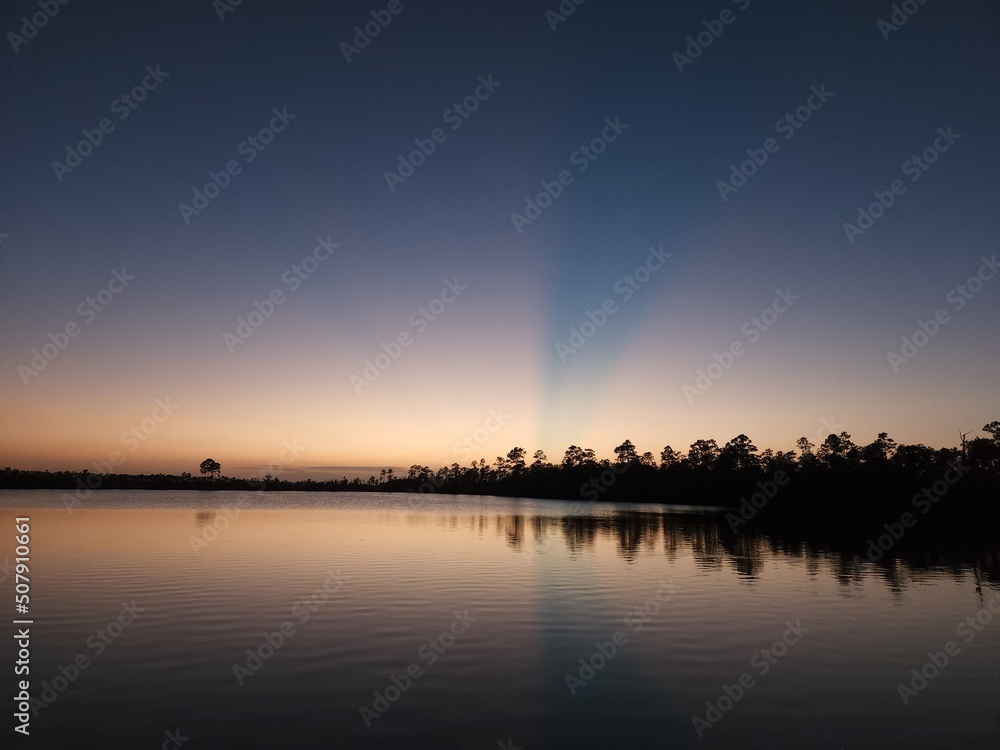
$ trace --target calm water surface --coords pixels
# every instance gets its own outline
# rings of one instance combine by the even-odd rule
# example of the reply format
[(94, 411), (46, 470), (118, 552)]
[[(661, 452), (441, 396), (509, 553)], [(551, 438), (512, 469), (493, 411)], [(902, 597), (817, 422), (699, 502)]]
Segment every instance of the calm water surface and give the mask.
[[(58, 492), (4, 492), (0, 494), (0, 560), (14, 560), (14, 516), (30, 515), (32, 527), (32, 694), (51, 699), (33, 720), (29, 748), (160, 748), (179, 729), (185, 748), (827, 748), (997, 748), (1000, 738), (1000, 588), (989, 574), (997, 554), (920, 566), (860, 567), (821, 547), (760, 536), (733, 538), (715, 515), (659, 506), (629, 507), (511, 499), (374, 494), (102, 492), (68, 513)], [(954, 655), (904, 704), (898, 689), (952, 640)], [(14, 656), (9, 639), (2, 652), (8, 689)], [(14, 579), (3, 570), (3, 599), (12, 600)], [(90, 663), (66, 680), (80, 654)]]

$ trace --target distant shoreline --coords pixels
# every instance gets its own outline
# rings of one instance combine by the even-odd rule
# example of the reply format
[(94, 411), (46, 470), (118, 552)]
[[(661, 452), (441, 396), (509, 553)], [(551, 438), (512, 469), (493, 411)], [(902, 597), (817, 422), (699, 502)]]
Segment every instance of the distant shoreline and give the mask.
[[(57, 490), (66, 508), (82, 507), (98, 491), (228, 491), (259, 494), (275, 492), (356, 492), (513, 497), (563, 501), (677, 505), (711, 512), (721, 508), (734, 533), (760, 521), (799, 528), (833, 526), (845, 528), (900, 523), (901, 519), (933, 516), (935, 523), (980, 524), (1000, 518), (1000, 453), (994, 441), (976, 440), (975, 451), (902, 446), (890, 451), (877, 451), (878, 444), (860, 449), (778, 454), (753, 455), (756, 449), (735, 452), (730, 444), (706, 458), (694, 449), (710, 444), (703, 440), (685, 457), (665, 451), (660, 466), (629, 451), (618, 451), (619, 461), (596, 461), (590, 452), (572, 448), (561, 465), (548, 464), (539, 453), (531, 466), (517, 448), (493, 467), (482, 461), (467, 469), (456, 464), (435, 471), (414, 464), (404, 477), (386, 469), (366, 480), (288, 480), (272, 476), (244, 478), (224, 477), (215, 462), (202, 464), (204, 476), (159, 474), (143, 475), (107, 473), (0, 470), (0, 490)], [(838, 436), (831, 436), (827, 443), (837, 445)]]

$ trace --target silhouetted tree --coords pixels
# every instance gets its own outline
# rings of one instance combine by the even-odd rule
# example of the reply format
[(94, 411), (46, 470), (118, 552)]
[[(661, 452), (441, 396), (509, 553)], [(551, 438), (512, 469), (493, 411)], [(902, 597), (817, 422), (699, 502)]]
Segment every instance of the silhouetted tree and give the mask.
[(583, 461), (583, 453), (582, 449), (575, 445), (571, 445), (566, 449), (562, 463), (563, 467), (568, 468), (576, 467), (581, 465)]
[(779, 470), (783, 470), (787, 473), (794, 471), (798, 468), (797, 460), (794, 451), (783, 452), (779, 451), (775, 452), (768, 449), (761, 454), (760, 463), (767, 474), (773, 474)]
[(690, 447), (688, 453), (688, 460), (692, 467), (699, 469), (708, 469), (712, 468), (719, 455), (720, 451), (719, 447), (714, 439), (705, 440), (700, 438), (694, 442)]
[(473, 463), (473, 467), (477, 469), (478, 474), (481, 481), (489, 480), (490, 471), (485, 458), (481, 458), (477, 468), (475, 460)]
[(898, 446), (892, 460), (893, 464), (908, 472), (917, 474), (928, 469), (935, 464), (935, 456), (933, 450), (921, 444)]
[(536, 450), (533, 456), (533, 461), (530, 469), (537, 470), (550, 467), (549, 466), (547, 457), (543, 450)]
[(866, 463), (873, 464), (879, 464), (887, 462), (891, 459), (897, 449), (897, 445), (895, 441), (888, 437), (887, 433), (883, 432), (878, 434), (876, 440), (861, 449), (861, 456)]
[(830, 433), (817, 452), (818, 457), (830, 467), (842, 467), (856, 459), (858, 455), (858, 449), (847, 432), (842, 432), (838, 435)]
[(683, 455), (674, 449), (670, 445), (666, 445), (660, 453), (661, 468), (665, 469), (675, 465), (680, 464), (683, 459)]
[(209, 475), (216, 479), (220, 478), (221, 474), (221, 464), (213, 459), (211, 458), (206, 458), (200, 465), (200, 473), (204, 475), (208, 474)]
[(495, 472), (498, 478), (506, 478), (510, 472), (511, 466), (509, 459), (505, 456), (497, 456), (495, 463)]
[(585, 449), (572, 445), (566, 450), (562, 464), (565, 468), (570, 468), (596, 465), (596, 456), (594, 450), (589, 448)]
[(429, 467), (417, 465), (415, 464), (410, 467), (407, 475), (407, 479), (415, 482), (422, 483), (426, 481), (431, 477), (432, 473)]
[(727, 443), (719, 453), (716, 463), (720, 468), (738, 471), (746, 471), (758, 468), (759, 464), (756, 454), (759, 450), (745, 434), (740, 434)]
[(623, 465), (632, 465), (638, 463), (639, 459), (635, 446), (629, 440), (625, 440), (622, 444), (613, 449), (616, 456), (616, 463)]
[(525, 461), (526, 451), (520, 447), (515, 447), (508, 452), (507, 457), (511, 472), (516, 476), (522, 474), (526, 467)]
[(1000, 466), (1000, 440), (995, 441), (987, 438), (977, 438), (967, 443), (967, 456), (970, 463), (981, 468), (994, 469)]

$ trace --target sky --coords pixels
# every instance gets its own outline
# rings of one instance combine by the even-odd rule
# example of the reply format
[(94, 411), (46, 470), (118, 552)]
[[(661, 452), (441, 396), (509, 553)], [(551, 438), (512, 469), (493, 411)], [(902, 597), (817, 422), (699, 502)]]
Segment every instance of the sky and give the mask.
[(791, 449), (797, 439), (847, 430), (862, 444), (884, 431), (899, 442), (950, 445), (1000, 416), (997, 139), (1000, 8), (984, 0), (810, 3), (717, 0), (677, 4), (603, 1), (244, 3), (202, 0), (138, 4), (12, 0), (0, 15), (4, 178), (0, 187), (0, 408), (0, 464), (24, 469), (93, 470), (108, 462), (127, 473), (192, 471), (212, 456), (227, 475), (340, 476), (350, 467), (438, 466), (503, 455), (514, 445), (559, 459), (571, 443), (607, 456), (627, 438), (645, 452), (747, 433), (760, 448)]

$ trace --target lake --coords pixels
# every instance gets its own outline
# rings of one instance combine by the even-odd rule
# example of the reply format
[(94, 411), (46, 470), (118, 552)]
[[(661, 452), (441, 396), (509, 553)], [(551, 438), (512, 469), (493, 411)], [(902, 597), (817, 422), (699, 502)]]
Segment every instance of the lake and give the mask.
[[(0, 555), (5, 601), (14, 597), (15, 517), (31, 517), (30, 679), (35, 708), (26, 745), (35, 748), (636, 748), (996, 748), (1000, 739), (1000, 591), (997, 549), (859, 565), (828, 545), (748, 529), (735, 538), (718, 513), (703, 510), (496, 498), (365, 493), (99, 492), (69, 511), (57, 491), (0, 492)], [(17, 694), (10, 670), (17, 656), (7, 637), (2, 666), (10, 696)]]

